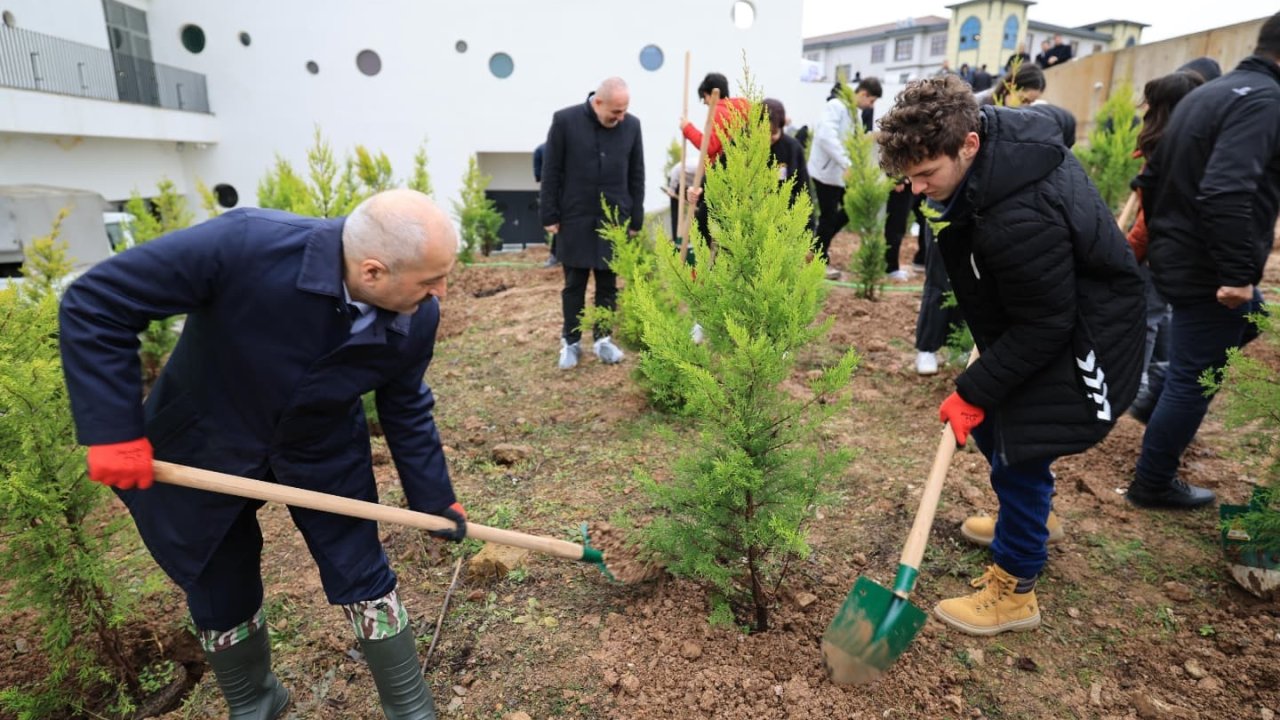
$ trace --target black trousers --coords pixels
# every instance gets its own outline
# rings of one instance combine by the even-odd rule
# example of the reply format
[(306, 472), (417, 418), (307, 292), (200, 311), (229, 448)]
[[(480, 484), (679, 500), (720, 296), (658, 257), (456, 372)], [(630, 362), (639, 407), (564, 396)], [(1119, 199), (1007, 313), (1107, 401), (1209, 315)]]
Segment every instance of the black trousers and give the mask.
[(936, 352), (944, 345), (953, 325), (964, 322), (958, 307), (942, 308), (944, 297), (951, 289), (941, 253), (926, 223), (922, 224), (920, 238), (921, 247), (925, 249), (925, 281), (916, 327), (916, 350), (923, 352)]
[(813, 184), (818, 206), (819, 216), (817, 228), (817, 245), (816, 250), (823, 260), (829, 262), (829, 250), (833, 237), (848, 224), (848, 217), (844, 209), (843, 200), (845, 188), (838, 186), (830, 185), (814, 180)]
[(905, 186), (903, 190), (891, 192), (887, 204), (887, 213), (885, 229), (886, 243), (886, 272), (893, 272), (899, 270), (899, 257), (901, 244), (910, 223), (910, 218), (913, 212), (921, 229), (917, 244), (917, 250), (912, 260), (915, 264), (927, 265), (924, 238), (926, 221), (919, 209), (925, 196), (912, 194), (910, 186)]
[[(580, 341), (582, 333), (579, 324), (579, 317), (584, 309), (587, 284), (593, 270), (589, 268), (579, 268), (564, 266), (565, 285), (562, 291), (562, 304), (564, 320), (562, 337), (570, 344)], [(617, 287), (616, 275), (612, 270), (595, 268), (595, 306), (616, 310)], [(598, 339), (608, 336), (611, 332), (609, 328), (598, 326), (593, 328), (593, 336)]]

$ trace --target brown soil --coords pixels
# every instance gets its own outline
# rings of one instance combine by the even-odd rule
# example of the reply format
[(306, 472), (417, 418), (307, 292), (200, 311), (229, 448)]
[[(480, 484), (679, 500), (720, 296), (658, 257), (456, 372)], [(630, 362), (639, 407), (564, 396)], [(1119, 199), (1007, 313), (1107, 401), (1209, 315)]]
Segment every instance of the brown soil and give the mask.
[[(915, 375), (913, 338), (918, 292), (888, 292), (880, 302), (861, 301), (849, 288), (834, 288), (825, 308), (836, 324), (827, 344), (802, 354), (795, 382), (851, 345), (864, 357), (852, 387), (854, 406), (824, 428), (824, 442), (861, 452), (834, 489), (839, 501), (820, 510), (809, 529), (812, 556), (796, 562), (772, 609), (772, 630), (753, 634), (708, 625), (709, 596), (696, 582), (668, 577), (635, 584), (612, 583), (589, 565), (533, 555), (526, 569), (496, 583), (466, 579), (450, 606), (428, 677), (443, 718), (611, 718), (1264, 718), (1280, 712), (1280, 605), (1254, 599), (1229, 580), (1217, 546), (1216, 513), (1137, 512), (1115, 491), (1128, 483), (1144, 429), (1126, 416), (1098, 448), (1057, 462), (1057, 507), (1068, 537), (1054, 546), (1038, 591), (1045, 623), (1035, 632), (983, 639), (961, 635), (930, 620), (906, 652), (873, 685), (833, 686), (824, 674), (818, 643), (826, 626), (859, 575), (889, 585), (937, 442), (936, 407), (951, 389), (960, 358), (929, 379)], [(460, 270), (452, 283), (429, 376), (456, 489), (474, 521), (572, 540), (585, 520), (596, 542), (623, 543), (623, 530), (649, 511), (637, 472), (665, 481), (675, 458), (690, 448), (688, 424), (650, 412), (630, 376), (635, 358), (607, 367), (588, 354), (574, 372), (557, 371), (561, 270), (540, 268), (546, 250), (536, 249)], [(260, 514), (265, 536), (264, 567), (277, 673), (296, 696), (289, 718), (381, 718), (375, 691), (340, 612), (326, 604), (313, 563), (283, 508), (267, 507)], [(963, 593), (988, 560), (986, 551), (964, 544), (957, 527), (967, 514), (996, 511), (983, 457), (969, 450), (954, 459), (913, 601), (926, 611), (939, 599)], [(405, 527), (383, 526), (383, 538), (426, 652), (458, 549)], [(1225, 503), (1245, 500), (1258, 468), (1237, 455), (1214, 407), (1183, 463), (1187, 480), (1215, 489)], [(0, 688), (43, 674), (32, 616), (18, 614), (0, 637)], [(169, 637), (184, 624), (181, 594), (165, 584), (140, 595), (148, 616), (134, 637)], [(169, 719), (226, 716), (208, 674)], [(141, 579), (155, 572), (143, 550), (122, 540), (122, 575)], [(532, 456), (509, 465), (494, 462), (491, 449), (506, 442), (531, 446)], [(402, 504), (392, 465), (383, 462), (378, 469), (383, 503)], [(841, 235), (834, 249), (837, 265), (847, 263), (853, 241)], [(1274, 300), (1280, 263), (1274, 255), (1264, 285)], [(1249, 352), (1280, 364), (1257, 343)]]

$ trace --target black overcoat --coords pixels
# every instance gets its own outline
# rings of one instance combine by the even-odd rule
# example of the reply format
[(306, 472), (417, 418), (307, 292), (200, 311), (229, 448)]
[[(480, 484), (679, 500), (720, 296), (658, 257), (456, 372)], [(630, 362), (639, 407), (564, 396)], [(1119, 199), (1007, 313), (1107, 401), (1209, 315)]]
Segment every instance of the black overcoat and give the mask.
[(558, 111), (554, 114), (545, 145), (540, 198), (541, 218), (543, 226), (559, 225), (555, 253), (565, 267), (606, 269), (612, 257), (612, 245), (598, 235), (604, 219), (602, 200), (618, 210), (620, 221), (628, 223), (630, 229), (638, 231), (643, 224), (644, 162), (640, 121), (629, 113), (616, 127), (606, 128), (598, 120), (588, 95), (587, 101)]

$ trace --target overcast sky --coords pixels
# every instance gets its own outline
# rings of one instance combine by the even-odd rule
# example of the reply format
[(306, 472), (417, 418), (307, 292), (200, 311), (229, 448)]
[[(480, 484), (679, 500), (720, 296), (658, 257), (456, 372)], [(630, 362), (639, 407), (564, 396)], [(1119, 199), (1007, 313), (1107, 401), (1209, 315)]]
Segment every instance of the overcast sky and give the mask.
[[(1041, 0), (1028, 8), (1028, 18), (1033, 21), (1072, 27), (1108, 19), (1124, 19), (1148, 24), (1142, 35), (1143, 42), (1151, 42), (1272, 15), (1278, 10), (1275, 0), (1229, 0), (1214, 2), (1180, 2), (1176, 0), (1127, 0), (1121, 3), (1114, 0)], [(803, 0), (803, 36), (809, 37), (893, 22), (910, 17), (933, 15), (950, 18), (947, 6), (955, 1), (937, 2), (930, 0)]]

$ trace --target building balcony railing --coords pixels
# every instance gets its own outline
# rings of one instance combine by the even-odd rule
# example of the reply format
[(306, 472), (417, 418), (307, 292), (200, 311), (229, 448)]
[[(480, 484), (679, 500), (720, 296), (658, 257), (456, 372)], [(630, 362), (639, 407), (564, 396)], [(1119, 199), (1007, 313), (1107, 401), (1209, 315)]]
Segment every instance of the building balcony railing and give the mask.
[(203, 113), (210, 112), (205, 75), (105, 49), (22, 29), (0, 25), (0, 86)]

